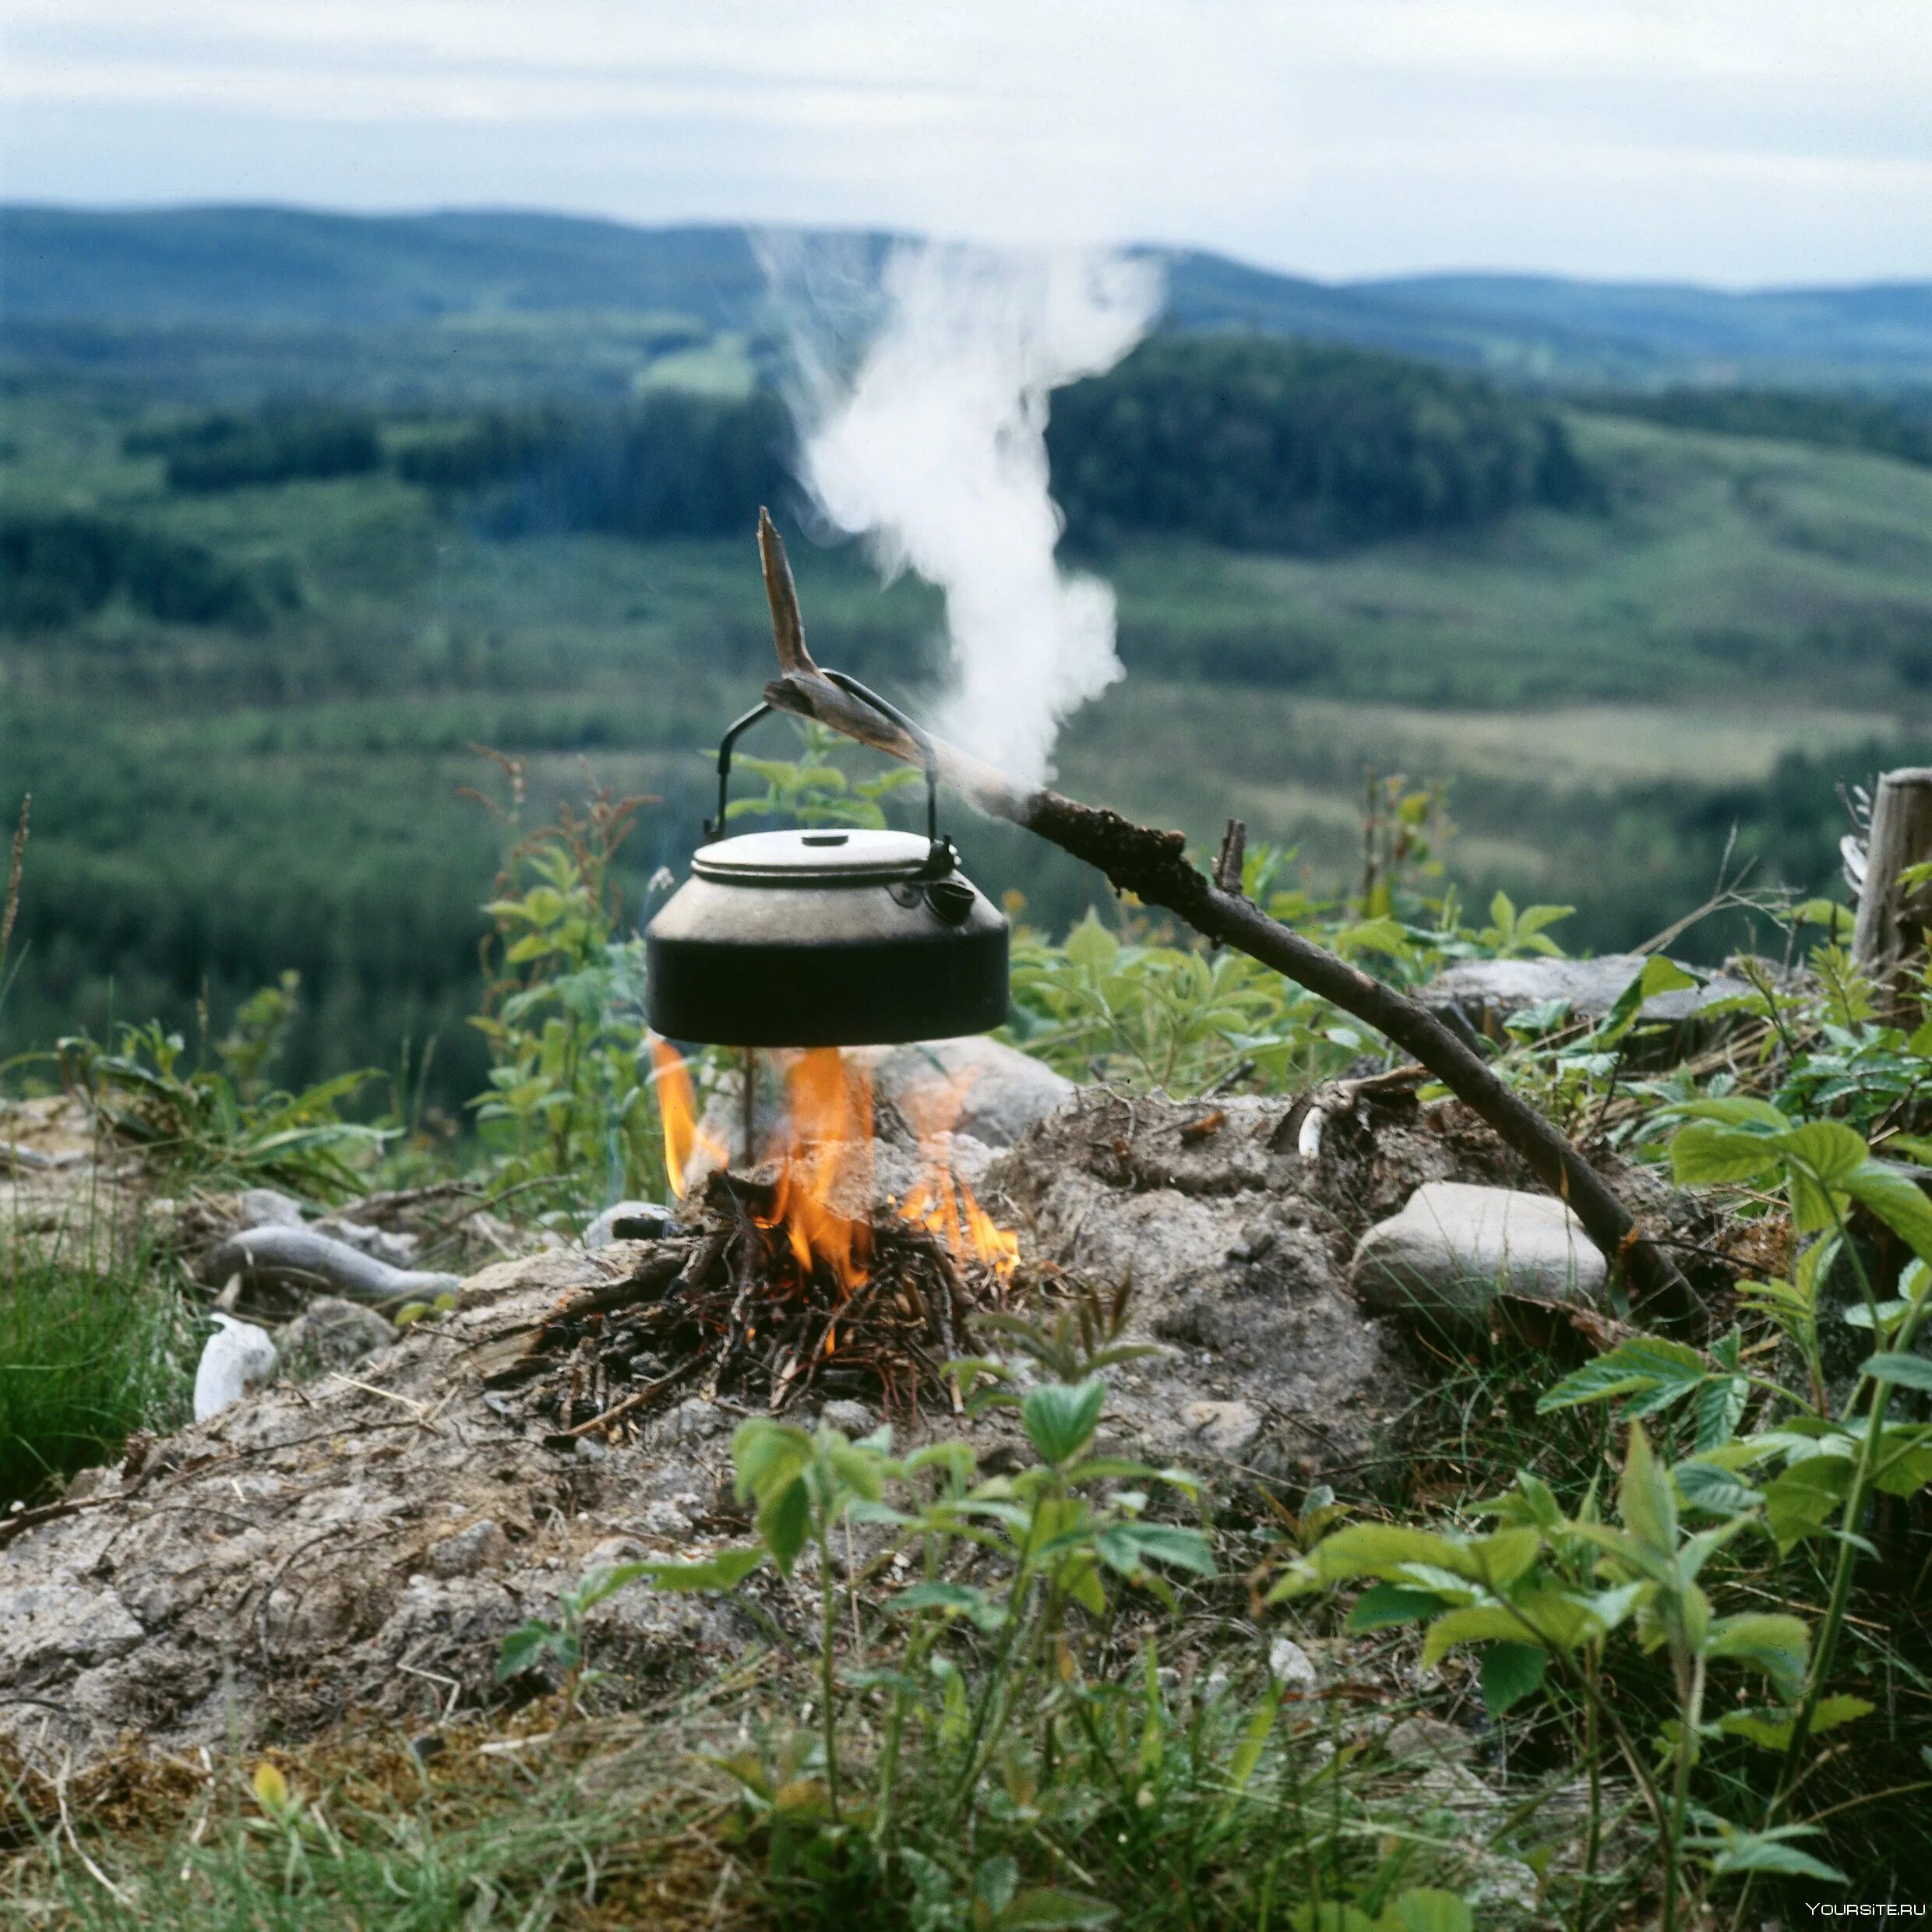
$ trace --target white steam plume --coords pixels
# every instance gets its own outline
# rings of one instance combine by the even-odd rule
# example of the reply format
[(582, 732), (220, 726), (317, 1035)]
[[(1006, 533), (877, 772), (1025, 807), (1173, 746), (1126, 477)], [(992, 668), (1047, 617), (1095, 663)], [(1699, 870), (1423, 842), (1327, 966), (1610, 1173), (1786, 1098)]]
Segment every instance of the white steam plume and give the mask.
[(1161, 276), (1153, 264), (1109, 254), (1010, 254), (935, 244), (895, 248), (883, 263), (878, 324), (855, 371), (841, 378), (808, 368), (803, 478), (824, 515), (843, 531), (860, 537), (889, 576), (908, 566), (943, 591), (955, 681), (940, 722), (943, 734), (1028, 784), (1045, 780), (1060, 721), (1122, 674), (1115, 650), (1115, 597), (1098, 578), (1060, 571), (1053, 556), (1063, 521), (1050, 493), (1045, 432), (1052, 390), (1112, 367), (1142, 335), (1160, 304)]

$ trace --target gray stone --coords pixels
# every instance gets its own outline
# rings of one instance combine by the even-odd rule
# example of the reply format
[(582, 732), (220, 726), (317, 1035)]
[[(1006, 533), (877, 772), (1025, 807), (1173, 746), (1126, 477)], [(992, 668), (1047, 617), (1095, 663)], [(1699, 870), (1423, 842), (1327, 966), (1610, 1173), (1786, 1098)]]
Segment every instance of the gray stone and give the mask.
[(1363, 1306), (1381, 1313), (1412, 1313), (1444, 1320), (1482, 1322), (1500, 1289), (1536, 1298), (1593, 1303), (1600, 1298), (1607, 1274), (1604, 1260), (1566, 1205), (1550, 1197), (1452, 1182), (1430, 1182), (1417, 1188), (1400, 1213), (1371, 1227), (1359, 1243), (1350, 1268), (1350, 1286)]
[[(1453, 1008), (1479, 1031), (1496, 1031), (1498, 1022), (1524, 1009), (1554, 1000), (1567, 1001), (1576, 1018), (1592, 1021), (1605, 1017), (1648, 961), (1641, 954), (1613, 954), (1581, 960), (1542, 958), (1466, 961), (1450, 968), (1420, 991), (1422, 1002), (1438, 1012)], [(1683, 1027), (1721, 1001), (1750, 994), (1753, 989), (1740, 980), (1719, 975), (1695, 987), (1654, 993), (1641, 1007), (1641, 1019)]]
[(1392, 1761), (1419, 1759), (1436, 1762), (1460, 1762), (1473, 1755), (1476, 1741), (1468, 1733), (1432, 1716), (1419, 1712), (1392, 1726), (1384, 1741), (1384, 1750)]
[(272, 1225), (302, 1226), (305, 1222), (301, 1206), (290, 1196), (265, 1187), (245, 1190), (238, 1197), (242, 1225), (245, 1228)]
[(90, 1590), (64, 1577), (0, 1592), (0, 1681), (16, 1684), (35, 1684), (63, 1667), (93, 1664), (124, 1655), (141, 1642), (146, 1633), (114, 1589)]
[(482, 1518), (432, 1546), (425, 1555), (425, 1567), (432, 1574), (444, 1578), (472, 1576), (484, 1570), (499, 1568), (507, 1561), (509, 1552), (507, 1538), (501, 1526), (492, 1519)]
[(585, 1228), (582, 1244), (587, 1250), (597, 1251), (617, 1239), (656, 1239), (662, 1238), (674, 1225), (672, 1210), (660, 1203), (624, 1199), (605, 1208)]
[(311, 1302), (302, 1314), (281, 1330), (278, 1346), (289, 1374), (296, 1380), (347, 1368), (396, 1340), (397, 1331), (390, 1321), (373, 1310), (339, 1298), (324, 1296)]
[(876, 1102), (891, 1103), (914, 1131), (948, 1131), (996, 1149), (1011, 1146), (1033, 1122), (1057, 1110), (1075, 1091), (1074, 1084), (1035, 1059), (989, 1037), (970, 1037), (856, 1051), (848, 1059), (869, 1067)]
[[(841, 1054), (850, 1078), (870, 1084), (879, 1193), (901, 1193), (917, 1176), (919, 1141), (950, 1134), (952, 1166), (971, 1184), (993, 1154), (1013, 1145), (1032, 1123), (1056, 1112), (1077, 1091), (1074, 1084), (1037, 1059), (986, 1037), (847, 1049)], [(784, 1096), (784, 1074), (797, 1056), (788, 1049), (761, 1052), (749, 1155), (746, 1151), (742, 1083), (735, 1072), (712, 1093), (705, 1107), (700, 1147), (687, 1168), (686, 1184), (694, 1188), (718, 1162), (716, 1150), (726, 1151), (732, 1165), (742, 1171), (788, 1142), (791, 1132)]]
[(1233, 1460), (1250, 1447), (1262, 1432), (1262, 1419), (1248, 1403), (1237, 1401), (1201, 1401), (1185, 1405), (1182, 1412), (1183, 1420), (1211, 1453), (1225, 1460)]
[(206, 1419), (239, 1400), (244, 1394), (266, 1383), (276, 1373), (278, 1359), (276, 1345), (266, 1330), (218, 1311), (210, 1317), (218, 1326), (205, 1345), (197, 1368), (192, 1398), (193, 1415), (197, 1421)]
[(821, 1423), (852, 1439), (861, 1438), (869, 1433), (875, 1426), (873, 1411), (865, 1404), (855, 1400), (841, 1399), (827, 1402), (821, 1413)]
[(1313, 1690), (1318, 1687), (1319, 1676), (1315, 1665), (1305, 1650), (1293, 1640), (1285, 1636), (1276, 1638), (1269, 1648), (1268, 1666), (1271, 1676), (1284, 1685), (1299, 1689)]

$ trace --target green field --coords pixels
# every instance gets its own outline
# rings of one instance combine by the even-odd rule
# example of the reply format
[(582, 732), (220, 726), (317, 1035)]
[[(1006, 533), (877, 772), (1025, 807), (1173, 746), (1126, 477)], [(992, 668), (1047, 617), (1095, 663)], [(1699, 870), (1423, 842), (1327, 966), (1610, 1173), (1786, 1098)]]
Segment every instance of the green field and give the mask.
[[(587, 534), (488, 538), (463, 509), (388, 471), (198, 494), (167, 488), (160, 457), (125, 455), (122, 438), (153, 413), (138, 391), (16, 379), (0, 411), (0, 513), (84, 512), (197, 547), (273, 594), (249, 622), (163, 622), (119, 594), (74, 621), (0, 633), (0, 807), (30, 788), (35, 814), (12, 983), (0, 1024), (8, 1052), (156, 1010), (189, 1025), (204, 995), (215, 1026), (245, 992), (294, 966), (306, 986), (289, 1073), (400, 1061), (438, 1039), (432, 1085), (453, 1102), (476, 1088), (481, 1052), (459, 1017), (473, 1008), (481, 901), (506, 836), (462, 788), (489, 782), (481, 744), (529, 761), (532, 817), (596, 781), (657, 795), (630, 847), (632, 889), (687, 852), (707, 805), (707, 746), (757, 689), (771, 654), (751, 539), (647, 543)], [(1574, 446), (1602, 485), (1595, 509), (1517, 510), (1487, 529), (1396, 539), (1319, 557), (1240, 554), (1172, 538), (1136, 540), (1091, 562), (1117, 585), (1127, 678), (1072, 724), (1060, 760), (1068, 788), (1211, 841), (1230, 813), (1300, 851), (1314, 884), (1339, 890), (1355, 867), (1364, 769), (1451, 782), (1451, 871), (1468, 887), (1578, 903), (1571, 943), (1599, 947), (1638, 942), (1705, 895), (1734, 823), (1762, 883), (1830, 887), (1841, 822), (1832, 783), (1932, 748), (1932, 471), (1877, 456), (1677, 430), (1592, 413), (1569, 418)], [(820, 655), (915, 699), (933, 687), (939, 601), (916, 582), (882, 587), (857, 555), (794, 541), (802, 599)], [(970, 830), (968, 854), (989, 885), (1024, 890), (1035, 918), (1062, 925), (1105, 894), (1099, 881), (1004, 833)], [(392, 448), (422, 432), (398, 414), (383, 430)]]

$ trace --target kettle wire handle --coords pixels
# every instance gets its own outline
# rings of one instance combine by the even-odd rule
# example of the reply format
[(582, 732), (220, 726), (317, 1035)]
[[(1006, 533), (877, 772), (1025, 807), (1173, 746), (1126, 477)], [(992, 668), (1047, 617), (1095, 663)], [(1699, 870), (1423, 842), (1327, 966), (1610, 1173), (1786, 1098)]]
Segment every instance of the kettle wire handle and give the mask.
[[(941, 844), (937, 828), (936, 803), (938, 767), (936, 746), (929, 735), (900, 709), (856, 679), (839, 671), (826, 669), (820, 672), (826, 679), (878, 712), (904, 732), (920, 749), (926, 781), (929, 842), (936, 848)], [(718, 801), (716, 820), (705, 827), (706, 837), (722, 837), (727, 819), (728, 794), (733, 746), (746, 729), (776, 708), (768, 701), (762, 701), (734, 721), (722, 736), (717, 751)]]

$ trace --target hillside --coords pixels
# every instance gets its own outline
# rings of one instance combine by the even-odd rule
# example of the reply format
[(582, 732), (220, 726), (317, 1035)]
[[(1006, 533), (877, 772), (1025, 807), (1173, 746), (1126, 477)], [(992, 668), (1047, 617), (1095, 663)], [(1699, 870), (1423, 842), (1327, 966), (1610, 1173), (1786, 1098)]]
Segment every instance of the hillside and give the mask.
[[(134, 347), (115, 331), (164, 332), (145, 346), (150, 358), (184, 354), (183, 333), (202, 336), (199, 358), (216, 361), (290, 329), (308, 337), (348, 329), (435, 336), (457, 325), (501, 332), (521, 317), (650, 318), (753, 336), (770, 326), (763, 279), (747, 230), (721, 226), (650, 229), (565, 216), (483, 211), (368, 217), (273, 207), (228, 206), (106, 212), (16, 205), (0, 208), (0, 314), (12, 352), (33, 359), (126, 360)], [(1643, 287), (1491, 274), (1327, 284), (1195, 251), (1158, 251), (1169, 266), (1170, 324), (1188, 330), (1248, 330), (1345, 343), (1472, 366), (1540, 382), (1647, 383), (1677, 379), (1932, 384), (1932, 284), (1728, 293), (1686, 286)], [(887, 237), (795, 237), (874, 255)], [(88, 325), (94, 334), (48, 331), (54, 323)]]
[[(0, 411), (9, 457), (0, 506), (14, 530), (134, 533), (139, 547), (93, 602), (20, 613), (0, 636), (0, 783), (35, 794), (34, 848), (0, 1056), (119, 1014), (159, 1012), (189, 1028), (204, 994), (215, 1024), (286, 968), (304, 976), (291, 1075), (435, 1053), (431, 1089), (452, 1108), (478, 1091), (483, 1049), (473, 1030), (478, 915), (503, 835), (460, 789), (491, 783), (478, 743), (527, 761), (532, 816), (598, 780), (656, 797), (625, 856), (629, 904), (658, 865), (681, 863), (705, 809), (707, 748), (767, 673), (770, 641), (749, 537), (633, 538), (562, 527), (493, 537), (467, 500), (397, 472), (428, 432), (420, 416), (379, 418), (383, 467), (207, 490), (169, 486), (170, 444), (138, 399), (61, 384), (16, 386)], [(1126, 680), (1076, 721), (1061, 749), (1070, 786), (1211, 841), (1228, 812), (1299, 851), (1312, 889), (1332, 892), (1358, 865), (1363, 768), (1453, 781), (1449, 871), (1468, 890), (1581, 902), (1561, 935), (1571, 947), (1633, 944), (1708, 891), (1733, 827), (1761, 883), (1830, 888), (1842, 819), (1832, 786), (1895, 754), (1920, 758), (1932, 701), (1932, 471), (1875, 457), (1575, 414), (1567, 430), (1603, 499), (1305, 555), (1227, 550), (1179, 534), (1123, 538), (1099, 562), (1119, 591)], [(937, 601), (913, 580), (883, 589), (856, 555), (799, 542), (795, 556), (813, 635), (825, 657), (916, 701), (931, 677)], [(1106, 897), (1094, 880), (1027, 841), (964, 825), (971, 865), (989, 888), (1025, 892), (1033, 918), (1057, 930)], [(1714, 957), (1736, 934), (1712, 928), (1686, 943)]]

